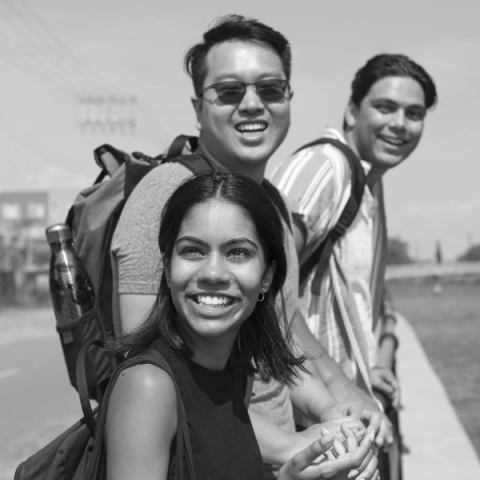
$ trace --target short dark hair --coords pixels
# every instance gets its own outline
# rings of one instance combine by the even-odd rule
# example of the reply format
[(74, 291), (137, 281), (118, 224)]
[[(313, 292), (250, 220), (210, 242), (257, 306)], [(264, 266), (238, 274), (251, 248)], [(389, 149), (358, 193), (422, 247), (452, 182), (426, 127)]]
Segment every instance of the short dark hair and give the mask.
[(404, 77), (410, 77), (418, 82), (424, 91), (425, 99), (425, 107), (428, 109), (434, 105), (437, 101), (437, 93), (435, 84), (432, 78), (424, 68), (405, 55), (399, 54), (379, 54), (369, 59), (364, 66), (357, 71), (351, 85), (351, 94), (350, 99), (356, 106), (360, 106), (361, 101), (368, 93), (373, 84), (385, 77), (391, 76)]
[(184, 58), (184, 66), (186, 71), (192, 80), (196, 96), (201, 96), (203, 89), (203, 84), (207, 73), (206, 68), (206, 57), (211, 48), (218, 44), (229, 41), (240, 41), (256, 43), (267, 46), (277, 53), (281, 60), (287, 80), (290, 80), (291, 72), (291, 64), (292, 58), (290, 45), (287, 39), (279, 32), (257, 20), (234, 14), (219, 18), (208, 31), (204, 33), (202, 42), (196, 44), (189, 49)]
[(132, 354), (140, 352), (160, 335), (179, 356), (189, 357), (191, 353), (180, 334), (177, 325), (177, 313), (167, 283), (165, 271), (172, 256), (176, 239), (182, 223), (187, 214), (195, 206), (215, 199), (235, 205), (242, 209), (252, 222), (258, 235), (267, 265), (271, 265), (275, 261), (276, 267), (270, 288), (265, 294), (264, 301), (257, 303), (251, 316), (245, 320), (240, 329), (237, 341), (238, 352), (246, 360), (245, 367), (248, 373), (259, 372), (262, 379), (267, 380), (271, 378), (288, 385), (293, 383), (298, 374), (297, 368), (307, 371), (303, 365), (304, 357), (295, 355), (291, 350), (289, 329), (284, 318), (284, 325), (280, 323), (276, 304), (277, 296), (281, 293), (287, 274), (287, 259), (283, 225), (275, 206), (264, 189), (253, 180), (244, 176), (225, 171), (217, 171), (197, 174), (180, 185), (167, 202), (163, 211), (159, 235), (159, 246), (165, 260), (159, 290), (155, 304), (142, 326), (134, 332), (120, 340), (120, 347), (114, 343), (113, 354), (120, 355), (128, 351)]

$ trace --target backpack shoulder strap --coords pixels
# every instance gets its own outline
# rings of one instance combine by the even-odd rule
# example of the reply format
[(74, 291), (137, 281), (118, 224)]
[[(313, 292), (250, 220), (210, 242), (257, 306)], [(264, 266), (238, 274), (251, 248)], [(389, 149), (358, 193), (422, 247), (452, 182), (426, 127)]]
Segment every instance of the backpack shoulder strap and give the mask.
[(187, 168), (194, 174), (204, 171), (213, 171), (215, 168), (211, 162), (205, 157), (197, 153), (192, 153), (194, 154), (182, 155), (172, 158), (165, 159), (162, 163), (166, 163), (171, 162), (179, 163)]
[(292, 232), (292, 227), (287, 207), (283, 198), (278, 190), (271, 182), (266, 179), (263, 179), (262, 186), (269, 197), (281, 214), (283, 219), (289, 228), (290, 232)]
[(353, 221), (357, 214), (362, 201), (366, 180), (364, 171), (359, 159), (353, 150), (347, 145), (339, 140), (328, 137), (322, 137), (308, 144), (296, 151), (317, 145), (328, 144), (332, 145), (341, 151), (344, 155), (349, 165), (351, 172), (351, 194), (334, 228), (330, 231), (325, 239), (302, 264), (300, 268), (300, 285), (304, 282), (316, 265), (317, 267), (317, 273), (312, 288), (315, 293), (319, 293), (319, 283), (328, 263), (333, 247), (334, 242), (344, 234)]
[(183, 155), (186, 146), (192, 153), (196, 151), (198, 147), (198, 137), (181, 134), (176, 137), (171, 144), (167, 151), (165, 157), (170, 158), (177, 157)]

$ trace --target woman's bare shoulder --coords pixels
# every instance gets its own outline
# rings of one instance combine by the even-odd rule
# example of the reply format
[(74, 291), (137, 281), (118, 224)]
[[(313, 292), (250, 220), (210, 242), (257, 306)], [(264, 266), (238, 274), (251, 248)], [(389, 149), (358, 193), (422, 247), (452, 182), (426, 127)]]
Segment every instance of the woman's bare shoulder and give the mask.
[(142, 364), (128, 368), (121, 373), (114, 387), (108, 406), (106, 432), (107, 456), (107, 467), (110, 478), (122, 479), (127, 478), (165, 478), (169, 462), (170, 446), (177, 429), (177, 400), (175, 387), (173, 381), (165, 371), (153, 365)]

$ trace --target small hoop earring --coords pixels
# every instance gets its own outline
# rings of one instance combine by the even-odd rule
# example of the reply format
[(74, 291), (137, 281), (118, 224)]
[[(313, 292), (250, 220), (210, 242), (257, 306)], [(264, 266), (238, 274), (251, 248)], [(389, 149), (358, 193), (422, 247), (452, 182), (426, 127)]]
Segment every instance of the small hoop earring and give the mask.
[(257, 301), (259, 302), (263, 302), (265, 298), (265, 295), (263, 291), (259, 294)]

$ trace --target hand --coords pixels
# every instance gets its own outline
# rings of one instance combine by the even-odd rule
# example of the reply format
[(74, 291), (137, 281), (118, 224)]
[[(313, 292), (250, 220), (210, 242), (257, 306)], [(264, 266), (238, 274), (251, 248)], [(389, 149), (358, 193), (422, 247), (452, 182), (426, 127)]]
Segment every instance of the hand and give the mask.
[(393, 408), (396, 410), (400, 407), (400, 390), (399, 383), (393, 372), (389, 368), (383, 367), (374, 367), (371, 372), (370, 376), (371, 384), (374, 389), (384, 393), (391, 400)]
[(320, 416), (320, 422), (327, 422), (333, 420), (337, 420), (342, 418), (348, 416), (358, 419), (360, 419), (364, 408), (364, 404), (359, 401), (352, 401), (350, 402), (338, 402), (334, 403), (331, 407), (323, 409)]
[(362, 421), (367, 425), (369, 429), (373, 429), (375, 432), (375, 445), (379, 448), (383, 448), (384, 450), (388, 450), (394, 442), (393, 431), (393, 427), (387, 416), (379, 409), (375, 409), (365, 408), (361, 417)]
[[(393, 426), (388, 418), (378, 407), (372, 398), (370, 407), (370, 403), (367, 407), (364, 403), (358, 401), (337, 403), (322, 415), (320, 426), (323, 426), (336, 435), (339, 435), (339, 423), (344, 420), (355, 432), (357, 436), (361, 435), (362, 429), (355, 420), (360, 419), (364, 425), (374, 430), (376, 434), (375, 443), (377, 447), (387, 449), (393, 444)], [(301, 433), (308, 433), (308, 429)], [(316, 425), (308, 428), (319, 427)]]
[(312, 425), (301, 432), (297, 432), (297, 436), (301, 437), (301, 442), (297, 442), (297, 452), (305, 448), (321, 436), (323, 431), (327, 431), (331, 433), (341, 441), (345, 440), (344, 436), (341, 429), (341, 425), (344, 424), (348, 426), (354, 433), (359, 441), (364, 437), (366, 430), (364, 423), (359, 418), (355, 418), (351, 416), (342, 416), (341, 418)]
[(377, 467), (378, 461), (374, 453), (374, 440), (375, 432), (370, 429), (359, 444), (353, 430), (342, 423), (341, 430), (346, 439), (345, 446), (332, 434), (324, 430), (320, 438), (298, 453), (280, 468), (278, 480), (321, 480), (326, 479), (341, 480), (350, 479), (356, 477), (361, 480), (378, 480), (379, 474)]

